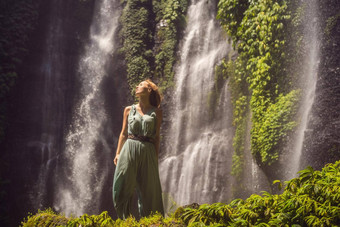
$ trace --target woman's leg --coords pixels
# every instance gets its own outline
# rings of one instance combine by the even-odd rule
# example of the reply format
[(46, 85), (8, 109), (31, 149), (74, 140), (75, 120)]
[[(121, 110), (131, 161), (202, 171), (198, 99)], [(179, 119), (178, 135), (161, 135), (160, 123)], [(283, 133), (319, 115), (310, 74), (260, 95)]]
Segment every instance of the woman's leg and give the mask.
[(116, 168), (114, 176), (113, 189), (113, 202), (119, 218), (124, 219), (128, 217), (131, 213), (131, 206), (133, 194), (136, 186), (136, 171), (134, 152), (127, 150), (123, 150), (120, 155)]
[(155, 151), (151, 150), (145, 151), (144, 159), (138, 171), (137, 180), (137, 190), (139, 190), (139, 207), (140, 215), (144, 217), (156, 212), (161, 213), (164, 217), (164, 210), (163, 206), (161, 186), (160, 181), (158, 167), (158, 161), (155, 154)]

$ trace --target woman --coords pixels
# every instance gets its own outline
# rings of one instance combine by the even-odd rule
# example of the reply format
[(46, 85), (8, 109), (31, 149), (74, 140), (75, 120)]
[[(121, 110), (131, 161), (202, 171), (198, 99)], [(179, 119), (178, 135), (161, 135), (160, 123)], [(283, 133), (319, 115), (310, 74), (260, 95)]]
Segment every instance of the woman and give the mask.
[(157, 211), (164, 216), (163, 206), (158, 168), (158, 158), (160, 139), (160, 129), (162, 118), (162, 111), (160, 108), (161, 97), (157, 86), (150, 80), (145, 80), (136, 87), (136, 96), (139, 100), (139, 103), (125, 108), (123, 118), (123, 124), (114, 161), (116, 168), (114, 176), (113, 191), (113, 202), (119, 218), (123, 219), (128, 217), (131, 213), (130, 211), (134, 190), (137, 189), (138, 199), (138, 205), (140, 216), (147, 216)]

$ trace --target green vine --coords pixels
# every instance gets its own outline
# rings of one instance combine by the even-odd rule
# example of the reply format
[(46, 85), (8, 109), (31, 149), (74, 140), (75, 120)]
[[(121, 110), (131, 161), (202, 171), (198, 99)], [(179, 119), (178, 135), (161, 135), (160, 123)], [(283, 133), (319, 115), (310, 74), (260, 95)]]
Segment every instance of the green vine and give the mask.
[[(250, 97), (249, 104), (252, 115), (251, 144), (252, 153), (257, 159), (261, 163), (269, 165), (278, 160), (280, 150), (278, 144), (284, 143), (287, 133), (293, 129), (295, 125), (293, 118), (296, 112), (299, 91), (295, 90), (291, 83), (291, 75), (286, 63), (287, 62), (286, 53), (288, 49), (286, 31), (291, 23), (291, 18), (286, 1), (282, 0), (267, 0), (253, 1), (231, 0), (222, 0), (219, 2), (218, 17), (222, 26), (232, 38), (234, 47), (237, 48), (239, 55), (236, 61), (235, 75), (237, 75), (238, 83), (233, 85), (242, 87), (243, 92), (234, 92), (234, 121), (236, 128), (236, 134), (234, 140), (235, 155), (237, 155), (237, 150), (243, 150), (241, 135), (244, 132), (245, 118), (243, 114), (238, 114), (246, 109), (246, 96), (244, 86), (247, 86), (250, 93)], [(268, 126), (268, 117), (273, 118), (270, 123), (275, 123), (274, 127)], [(234, 158), (235, 162), (239, 162), (241, 156)], [(237, 163), (233, 166), (239, 166)]]

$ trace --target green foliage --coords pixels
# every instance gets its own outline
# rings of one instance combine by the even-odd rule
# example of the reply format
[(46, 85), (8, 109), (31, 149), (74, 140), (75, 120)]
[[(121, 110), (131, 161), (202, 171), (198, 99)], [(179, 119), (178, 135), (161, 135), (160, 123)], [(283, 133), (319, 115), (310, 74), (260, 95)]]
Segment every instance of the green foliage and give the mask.
[(221, 224), (226, 223), (230, 221), (230, 215), (232, 214), (231, 210), (229, 206), (221, 203), (216, 203), (211, 205), (205, 204), (201, 205), (198, 209), (186, 208), (184, 213), (182, 217), (181, 217), (185, 223), (189, 225), (195, 223), (200, 222), (206, 224), (219, 223)]
[(151, 72), (152, 56), (152, 37), (153, 25), (149, 22), (152, 16), (150, 9), (152, 9), (152, 0), (127, 0), (121, 18), (122, 28), (121, 32), (121, 36), (123, 40), (123, 47), (121, 51), (125, 54), (125, 58), (127, 63), (127, 76), (131, 91), (132, 92), (137, 83), (146, 78), (150, 76)]
[(112, 219), (108, 214), (106, 210), (105, 212), (103, 212), (99, 215), (89, 215), (85, 214), (77, 218), (72, 219), (67, 222), (67, 226), (72, 227), (85, 226), (89, 227), (104, 226), (112, 226), (114, 225), (114, 221)]
[[(7, 117), (8, 97), (18, 78), (17, 71), (27, 53), (28, 42), (31, 34), (35, 27), (38, 17), (38, 10), (41, 0), (1, 0), (0, 7), (0, 144), (3, 142), (6, 130), (8, 127)], [(5, 226), (9, 220), (10, 215), (8, 212), (8, 203), (5, 185), (9, 184), (8, 177), (2, 170), (4, 170), (8, 164), (8, 159), (3, 151), (0, 152), (0, 163), (2, 168), (0, 172), (0, 223)]]
[(287, 136), (287, 132), (291, 130), (296, 126), (296, 122), (292, 120), (296, 113), (297, 108), (297, 104), (299, 97), (299, 93), (296, 89), (285, 95), (281, 94), (277, 99), (276, 103), (271, 103), (265, 111), (263, 118), (260, 122), (255, 122), (251, 132), (252, 134), (252, 144), (253, 152), (260, 151), (261, 162), (270, 164), (278, 159), (279, 153), (279, 142), (284, 142), (284, 140)]
[(58, 226), (77, 227), (81, 226), (86, 227), (123, 227), (130, 226), (134, 227), (145, 226), (183, 226), (182, 222), (171, 217), (165, 218), (158, 213), (142, 218), (138, 221), (132, 216), (124, 220), (118, 219), (114, 221), (108, 214), (107, 211), (103, 212), (98, 215), (91, 215), (85, 214), (77, 218), (72, 217), (68, 218), (63, 215), (58, 214), (54, 212), (50, 209), (47, 209), (43, 211), (38, 211), (38, 213), (34, 215), (30, 214), (21, 224), (22, 227), (44, 226)]
[(215, 224), (223, 226), (338, 226), (340, 222), (340, 160), (334, 164), (329, 164), (325, 166), (322, 171), (315, 171), (310, 166), (299, 172), (300, 176), (289, 181), (285, 182), (286, 186), (282, 195), (273, 195), (267, 192), (263, 192), (262, 196), (254, 194), (245, 200), (239, 199), (234, 200), (228, 205), (220, 203), (209, 205), (202, 205), (197, 209), (187, 207), (180, 218), (188, 225), (199, 222), (205, 224)]
[[(194, 204), (178, 208), (175, 213), (166, 218), (157, 213), (143, 218), (138, 221), (131, 217), (124, 220), (119, 219), (114, 221), (108, 216), (107, 212), (97, 215), (90, 215), (85, 214), (77, 218), (66, 218), (65, 216), (57, 214), (50, 209), (44, 211), (40, 211), (35, 215), (30, 215), (22, 223), (22, 227), (37, 226), (124, 226), (236, 226), (316, 226), (338, 226), (340, 223), (340, 160), (335, 163), (326, 165), (321, 171), (315, 171), (311, 166), (299, 172), (299, 177), (286, 182), (283, 193), (279, 195), (274, 195), (267, 192), (262, 192), (262, 196), (254, 194), (244, 200), (240, 199), (236, 199), (227, 204), (219, 203), (198, 205)], [(281, 181), (274, 181), (274, 184), (282, 185)]]
[(2, 0), (0, 6), (0, 35), (1, 33), (0, 42), (0, 119), (0, 143), (5, 135), (6, 121), (6, 99), (17, 78), (17, 68), (22, 62), (23, 57), (27, 52), (27, 44), (29, 37), (35, 26), (38, 16), (39, 1), (27, 0), (29, 1), (19, 0), (10, 1), (8, 0)]
[(249, 1), (247, 0), (221, 0), (218, 4), (218, 10), (217, 19), (219, 19), (220, 20), (223, 27), (227, 32), (231, 38), (232, 36), (234, 47), (239, 39), (238, 34), (239, 27), (243, 19), (244, 14), (246, 10), (249, 6)]
[[(286, 33), (289, 28), (288, 24), (291, 24), (291, 13), (285, 0), (262, 0), (256, 1), (234, 0), (222, 0), (219, 2), (218, 17), (222, 26), (232, 38), (234, 47), (238, 50), (239, 55), (235, 62), (235, 69), (234, 78), (232, 83), (233, 89), (232, 95), (234, 111), (234, 124), (236, 127), (236, 134), (234, 140), (234, 145), (235, 153), (233, 158), (235, 167), (240, 166), (240, 162), (242, 155), (245, 127), (247, 109), (249, 105), (252, 115), (251, 144), (252, 154), (259, 158), (257, 159), (262, 163), (269, 165), (276, 161), (280, 152), (280, 148), (277, 144), (282, 144), (285, 140), (287, 133), (292, 130), (295, 125), (293, 119), (296, 112), (297, 92), (293, 88), (289, 69), (287, 66), (289, 60), (284, 52), (288, 49)], [(240, 175), (240, 171), (235, 170), (233, 174)], [(270, 123), (274, 123), (274, 126), (269, 126)], [(278, 113), (274, 111), (282, 111)]]
[(159, 81), (160, 88), (163, 90), (169, 87), (173, 86), (173, 75), (174, 77), (173, 67), (175, 60), (176, 50), (180, 32), (184, 28), (185, 20), (185, 14), (187, 7), (187, 0), (164, 0), (160, 1), (142, 0), (126, 0), (124, 9), (121, 18), (122, 26), (121, 35), (123, 42), (123, 48), (120, 50), (124, 53), (127, 64), (127, 76), (131, 91), (132, 92), (136, 84), (146, 78), (156, 77)]
[[(233, 106), (234, 108), (233, 114), (234, 118), (233, 123), (236, 127), (235, 135), (233, 139), (233, 143), (234, 153), (232, 157), (232, 175), (236, 177), (237, 180), (240, 180), (243, 172), (244, 167), (243, 169), (244, 160), (243, 160), (245, 145), (246, 123), (247, 115), (248, 101), (247, 96), (240, 96), (235, 102)], [(243, 94), (238, 94), (241, 95)]]
[(39, 210), (37, 214), (34, 215), (30, 214), (29, 215), (21, 224), (22, 227), (26, 227), (45, 226), (64, 226), (67, 224), (68, 220), (64, 215), (59, 215), (57, 214), (50, 208), (43, 211), (41, 211)]
[(156, 48), (155, 61), (155, 74), (160, 80), (160, 85), (163, 90), (173, 86), (173, 80), (174, 74), (173, 67), (175, 63), (176, 59), (176, 50), (181, 31), (183, 30), (185, 23), (185, 15), (187, 8), (187, 0), (169, 0), (164, 2), (162, 10), (162, 16), (160, 20), (159, 27), (156, 36), (157, 41), (161, 44)]

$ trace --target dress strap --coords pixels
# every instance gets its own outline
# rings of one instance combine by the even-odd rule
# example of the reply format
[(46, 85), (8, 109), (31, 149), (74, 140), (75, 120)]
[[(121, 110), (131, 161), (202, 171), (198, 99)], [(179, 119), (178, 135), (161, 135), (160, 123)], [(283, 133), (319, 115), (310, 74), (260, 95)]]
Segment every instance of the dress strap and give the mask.
[(131, 109), (130, 113), (133, 115), (137, 114), (136, 113), (136, 109), (135, 104), (133, 104), (131, 105)]
[[(138, 112), (138, 113), (140, 116), (149, 115), (153, 112), (155, 112), (156, 108), (157, 107), (152, 106), (149, 111), (148, 111), (142, 115)], [(135, 115), (137, 113), (137, 109), (135, 104), (133, 104), (131, 105), (131, 109), (130, 113), (133, 115)]]

